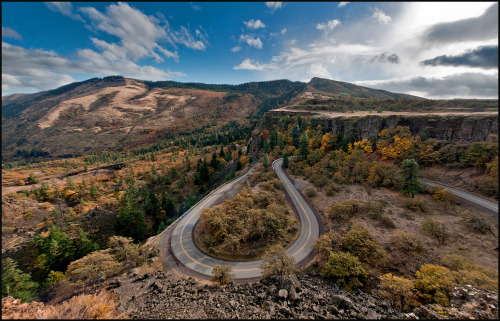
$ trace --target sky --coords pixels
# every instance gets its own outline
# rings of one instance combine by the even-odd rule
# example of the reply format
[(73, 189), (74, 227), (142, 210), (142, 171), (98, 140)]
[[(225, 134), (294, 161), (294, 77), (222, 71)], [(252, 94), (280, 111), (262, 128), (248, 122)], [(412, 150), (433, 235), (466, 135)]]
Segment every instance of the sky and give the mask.
[(2, 6), (2, 96), (17, 93), (33, 93), (92, 78), (116, 75), (144, 80), (168, 80), (217, 84), (233, 84), (281, 79), (306, 82), (315, 77), (354, 83), (358, 85), (434, 99), (471, 98), (498, 98), (498, 2), (120, 2), (4, 2)]

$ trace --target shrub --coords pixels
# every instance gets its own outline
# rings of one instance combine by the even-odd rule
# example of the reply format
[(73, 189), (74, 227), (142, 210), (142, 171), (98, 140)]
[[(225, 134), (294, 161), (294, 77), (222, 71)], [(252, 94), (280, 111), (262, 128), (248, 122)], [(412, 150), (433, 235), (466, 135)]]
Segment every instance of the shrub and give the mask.
[(434, 220), (430, 219), (426, 219), (422, 224), (422, 228), (439, 242), (439, 244), (444, 245), (450, 236), (446, 230), (446, 226)]
[(424, 201), (420, 199), (414, 198), (412, 199), (407, 199), (403, 201), (403, 204), (406, 208), (415, 212), (427, 213), (429, 210), (429, 209)]
[(344, 201), (346, 202), (341, 202), (334, 204), (327, 209), (327, 213), (332, 220), (341, 221), (346, 221), (355, 215), (359, 211), (360, 203), (353, 201)]
[(461, 221), (462, 224), (470, 228), (474, 231), (481, 234), (486, 234), (490, 233), (493, 235), (495, 235), (492, 228), (491, 227), (484, 219), (478, 216), (473, 215), (469, 215), (469, 216), (464, 217)]
[(221, 285), (223, 285), (231, 283), (234, 281), (235, 277), (234, 273), (231, 273), (232, 270), (230, 265), (224, 265), (222, 266), (214, 266), (213, 270), (212, 271), (212, 276), (211, 280), (215, 282), (217, 282)]
[(458, 284), (471, 284), (484, 289), (498, 292), (498, 271), (492, 268), (478, 265), (456, 254), (447, 254), (442, 260), (443, 265), (453, 271)]
[(127, 316), (118, 311), (118, 300), (110, 292), (101, 292), (97, 294), (78, 295), (63, 303), (55, 306), (49, 313), (45, 315), (45, 318), (50, 319), (126, 319)]
[(63, 272), (57, 271), (50, 271), (47, 277), (46, 281), (48, 285), (52, 286), (65, 280), (65, 275)]
[(115, 236), (111, 236), (108, 241), (109, 253), (114, 256), (115, 260), (119, 262), (124, 262), (134, 267), (142, 264), (145, 259), (141, 256), (140, 249), (140, 244), (133, 244), (133, 239), (129, 237)]
[(263, 262), (261, 266), (263, 270), (262, 274), (263, 278), (270, 278), (283, 276), (287, 275), (294, 274), (296, 270), (296, 263), (294, 257), (287, 255), (284, 249), (281, 245), (277, 244), (266, 251), (265, 255), (263, 257)]
[(449, 299), (452, 295), (453, 287), (457, 285), (453, 273), (447, 267), (431, 264), (425, 264), (421, 266), (420, 270), (416, 272), (415, 287), (419, 296), (428, 303), (437, 303), (443, 306), (449, 306)]
[(67, 269), (66, 274), (69, 279), (80, 279), (91, 282), (105, 279), (119, 274), (124, 269), (123, 265), (116, 261), (113, 256), (109, 252), (109, 250), (100, 250), (87, 255), (80, 259), (72, 262)]
[(380, 281), (380, 294), (394, 306), (399, 309), (407, 310), (418, 305), (416, 298), (414, 282), (403, 277), (394, 276), (390, 273), (388, 273), (379, 277)]
[(400, 231), (396, 231), (390, 236), (392, 246), (395, 248), (400, 250), (404, 252), (419, 253), (423, 253), (427, 250), (425, 246), (422, 242), (417, 235), (410, 233)]
[(306, 187), (308, 188), (304, 189), (304, 193), (308, 198), (312, 198), (316, 196), (317, 194), (317, 192), (315, 188), (311, 187)]
[(367, 273), (366, 271), (357, 257), (349, 253), (341, 252), (336, 253), (332, 252), (329, 256), (328, 261), (321, 272), (321, 276), (335, 279), (339, 283), (347, 290), (351, 291), (362, 286), (364, 281), (367, 277)]
[(25, 184), (24, 180), (20, 179), (18, 182), (18, 186), (24, 186)]
[(388, 228), (392, 229), (396, 228), (396, 226), (390, 217), (384, 215), (380, 220), (383, 226)]
[(457, 199), (454, 193), (448, 190), (438, 190), (434, 192), (433, 197), (436, 200), (442, 202), (446, 204), (454, 204), (458, 203)]
[(333, 182), (329, 183), (325, 189), (327, 195), (329, 196), (333, 196), (334, 194), (340, 190), (340, 186), (337, 184)]
[(384, 265), (386, 262), (386, 252), (365, 227), (359, 224), (354, 224), (342, 239), (342, 248), (357, 257), (363, 262), (375, 265)]
[(336, 232), (332, 231), (330, 232), (322, 235), (318, 238), (316, 238), (315, 242), (312, 247), (322, 254), (327, 259), (330, 253), (330, 252), (335, 251), (341, 244), (341, 240), (342, 238), (340, 234)]

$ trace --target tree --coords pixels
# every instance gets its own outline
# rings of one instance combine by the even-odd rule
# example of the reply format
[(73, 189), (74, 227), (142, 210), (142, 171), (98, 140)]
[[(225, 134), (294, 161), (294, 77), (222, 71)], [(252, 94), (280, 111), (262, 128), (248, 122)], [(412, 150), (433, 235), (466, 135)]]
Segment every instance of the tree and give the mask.
[(224, 265), (222, 266), (214, 266), (213, 270), (212, 271), (212, 276), (211, 280), (215, 282), (217, 282), (221, 285), (223, 285), (231, 283), (234, 281), (235, 277), (234, 273), (230, 273), (233, 271), (229, 265)]
[(268, 278), (279, 277), (289, 275), (295, 273), (296, 269), (296, 263), (294, 257), (287, 255), (284, 249), (281, 245), (277, 244), (267, 250), (263, 258), (263, 262), (261, 266), (263, 270), (262, 274), (264, 278)]
[(268, 169), (270, 164), (269, 163), (269, 158), (267, 153), (265, 154), (264, 155), (262, 160), (262, 164), (266, 171)]
[(35, 291), (38, 285), (37, 283), (32, 281), (30, 273), (24, 273), (17, 267), (17, 263), (10, 258), (6, 258), (2, 263), (2, 297), (9, 295), (15, 298), (21, 299), (23, 301), (27, 301), (31, 299), (35, 296)]
[(283, 156), (283, 167), (288, 168), (289, 164), (289, 156), (287, 152), (285, 152)]
[(301, 136), (299, 142), (299, 153), (302, 160), (306, 159), (308, 154), (309, 154), (309, 140), (308, 136), (306, 132), (304, 132)]
[(421, 184), (418, 180), (418, 163), (413, 159), (405, 159), (402, 164), (402, 169), (400, 173), (402, 180), (400, 184), (402, 194), (407, 196), (411, 195), (412, 198), (414, 198), (414, 195), (422, 190)]

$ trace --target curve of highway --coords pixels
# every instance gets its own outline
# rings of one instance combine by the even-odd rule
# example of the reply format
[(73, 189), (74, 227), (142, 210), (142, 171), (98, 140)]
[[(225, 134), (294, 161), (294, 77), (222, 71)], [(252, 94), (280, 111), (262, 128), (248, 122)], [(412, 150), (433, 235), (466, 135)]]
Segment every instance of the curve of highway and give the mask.
[(451, 191), (458, 197), (466, 200), (476, 204), (484, 208), (494, 212), (498, 214), (498, 204), (485, 198), (463, 191), (455, 188), (425, 179), (419, 179), (424, 185), (429, 186), (440, 186), (446, 189)]
[[(260, 277), (262, 260), (239, 262), (222, 260), (211, 257), (200, 251), (194, 243), (192, 237), (192, 231), (202, 212), (205, 208), (209, 207), (223, 194), (245, 179), (253, 169), (253, 168), (245, 174), (221, 186), (213, 191), (197, 204), (188, 212), (180, 218), (172, 231), (171, 238), (171, 248), (174, 255), (182, 264), (190, 269), (207, 276), (212, 276), (212, 270), (215, 265), (230, 265), (234, 274), (237, 279), (242, 279)], [(319, 237), (319, 223), (313, 211), (282, 170), (282, 158), (273, 162), (272, 166), (278, 177), (283, 183), (285, 188), (298, 212), (301, 223), (301, 230), (297, 239), (290, 247), (286, 249), (286, 253), (293, 256), (298, 263), (308, 256), (314, 250), (310, 247), (315, 243), (315, 238)]]

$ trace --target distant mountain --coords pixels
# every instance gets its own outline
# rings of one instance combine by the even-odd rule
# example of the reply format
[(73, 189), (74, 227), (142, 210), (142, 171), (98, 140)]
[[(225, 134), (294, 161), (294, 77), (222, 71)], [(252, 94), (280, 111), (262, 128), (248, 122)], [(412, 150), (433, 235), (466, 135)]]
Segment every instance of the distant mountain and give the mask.
[(425, 99), (420, 97), (405, 94), (395, 93), (383, 90), (368, 88), (350, 83), (326, 79), (314, 77), (309, 82), (303, 92), (323, 93), (339, 95), (347, 95), (353, 97), (383, 99)]
[(187, 131), (201, 130), (207, 126), (215, 130), (232, 121), (249, 125), (251, 120), (255, 121), (266, 111), (288, 103), (291, 98), (304, 89), (305, 83), (285, 80), (246, 83), (239, 85), (217, 85), (194, 83), (181, 83), (170, 81), (151, 82), (125, 78), (118, 75), (72, 83), (55, 89), (33, 94), (11, 95), (2, 98), (2, 160), (17, 160), (16, 155), (44, 155), (50, 157), (59, 157), (88, 154), (94, 151), (113, 150), (135, 147), (151, 143), (159, 139)]

